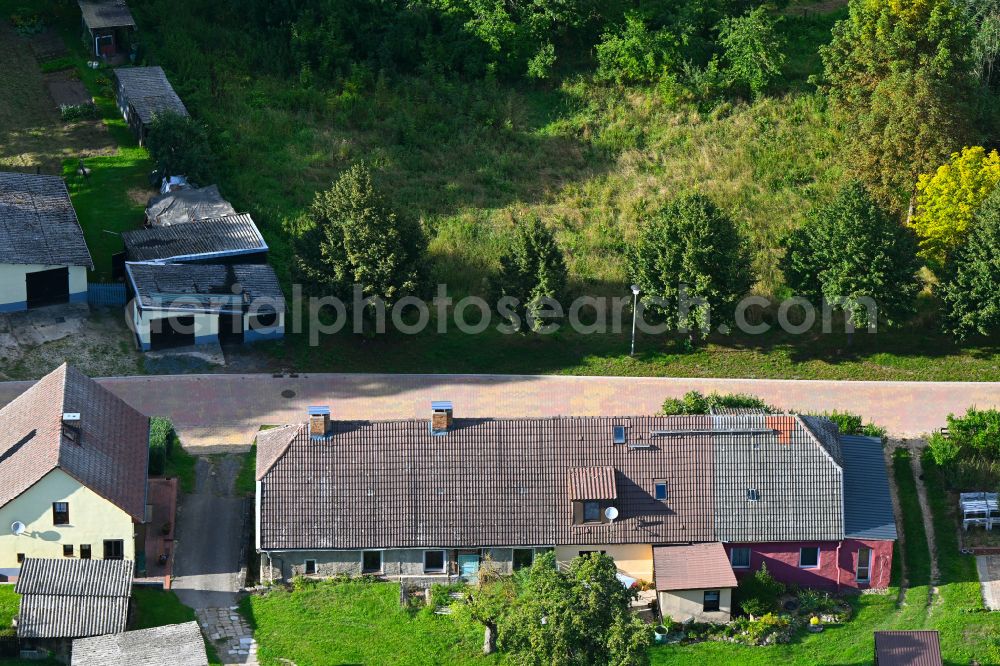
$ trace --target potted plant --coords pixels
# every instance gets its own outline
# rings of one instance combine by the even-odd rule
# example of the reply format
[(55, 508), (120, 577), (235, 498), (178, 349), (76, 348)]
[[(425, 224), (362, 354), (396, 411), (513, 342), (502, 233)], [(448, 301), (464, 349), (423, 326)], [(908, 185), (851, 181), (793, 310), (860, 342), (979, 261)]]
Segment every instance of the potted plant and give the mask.
[(654, 634), (654, 642), (658, 644), (665, 643), (669, 631), (667, 627), (662, 624), (658, 624), (653, 628)]
[(810, 618), (808, 630), (811, 632), (816, 633), (822, 632), (824, 628), (822, 625), (819, 616), (814, 615)]

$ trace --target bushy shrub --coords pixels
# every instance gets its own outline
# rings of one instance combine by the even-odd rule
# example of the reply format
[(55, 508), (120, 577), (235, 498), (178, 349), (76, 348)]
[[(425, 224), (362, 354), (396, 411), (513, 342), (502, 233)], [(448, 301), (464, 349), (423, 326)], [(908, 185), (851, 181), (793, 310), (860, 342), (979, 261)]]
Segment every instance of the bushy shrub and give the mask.
[(841, 607), (837, 600), (832, 597), (828, 592), (807, 588), (798, 593), (798, 600), (801, 613), (808, 615), (827, 614), (834, 613), (840, 611)]
[(775, 612), (779, 610), (779, 597), (785, 593), (786, 589), (785, 585), (776, 579), (769, 573), (766, 564), (762, 564), (761, 568), (752, 575), (743, 577), (739, 582), (736, 592), (737, 602), (743, 613), (756, 617)]
[(642, 16), (631, 11), (625, 17), (625, 24), (614, 31), (606, 31), (596, 49), (598, 64), (596, 75), (597, 79), (614, 81), (618, 83), (641, 83), (655, 81), (665, 73), (671, 71), (680, 59), (680, 49), (684, 40), (666, 28), (651, 30)]
[(206, 183), (210, 181), (214, 168), (215, 159), (209, 141), (208, 131), (204, 126), (191, 118), (171, 112), (163, 112), (155, 115), (148, 128), (146, 145), (151, 157), (156, 163), (158, 169), (164, 176), (183, 175), (193, 182)]
[(498, 303), (505, 297), (517, 299), (517, 306), (511, 307), (509, 312), (501, 312), (515, 331), (539, 331), (548, 323), (544, 315), (550, 309), (551, 303), (562, 299), (567, 280), (567, 270), (563, 253), (556, 241), (554, 233), (537, 216), (518, 223), (513, 240), (508, 250), (500, 258), (500, 270), (493, 286), (494, 301)]
[(60, 105), (60, 110), (61, 120), (69, 122), (79, 120), (97, 118), (98, 114), (96, 106), (92, 103), (86, 103), (77, 105)]
[(712, 393), (706, 396), (697, 391), (689, 391), (681, 399), (671, 398), (664, 401), (662, 411), (663, 415), (701, 415), (708, 414), (712, 408), (751, 409), (759, 409), (769, 412), (776, 410), (758, 397), (746, 394), (724, 394)]
[(1000, 411), (993, 409), (981, 410), (971, 407), (963, 417), (947, 416), (948, 436), (935, 432), (928, 442), (928, 454), (952, 486), (965, 490), (981, 490), (985, 488), (995, 488), (1000, 482), (1000, 428)]
[(23, 36), (29, 36), (40, 33), (44, 30), (45, 26), (42, 16), (35, 9), (23, 8), (16, 11), (10, 15), (10, 19), (16, 33)]
[(752, 620), (745, 618), (738, 618), (734, 623), (733, 641), (749, 645), (759, 645), (788, 642), (791, 637), (792, 622), (787, 616), (774, 614), (769, 612)]
[(176, 435), (171, 420), (161, 417), (152, 417), (150, 421), (150, 440), (149, 475), (162, 475), (165, 470), (166, 461), (171, 455)]
[(841, 434), (850, 435), (859, 435), (882, 438), (886, 437), (886, 429), (873, 423), (864, 423), (862, 417), (859, 415), (847, 412), (841, 412), (836, 411), (823, 413), (822, 415), (836, 424)]
[(719, 25), (719, 41), (723, 48), (727, 73), (735, 85), (749, 92), (755, 98), (760, 97), (771, 82), (780, 76), (785, 57), (783, 50), (786, 44), (776, 28), (782, 17), (775, 18), (770, 10), (764, 6), (760, 6), (739, 17), (726, 18)]

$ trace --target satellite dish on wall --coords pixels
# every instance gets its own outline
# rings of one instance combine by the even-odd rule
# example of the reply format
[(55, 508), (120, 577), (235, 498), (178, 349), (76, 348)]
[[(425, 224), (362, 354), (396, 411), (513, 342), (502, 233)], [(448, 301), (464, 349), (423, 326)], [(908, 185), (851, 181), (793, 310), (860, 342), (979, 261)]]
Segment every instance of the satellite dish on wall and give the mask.
[(11, 531), (15, 536), (19, 536), (26, 531), (26, 525), (19, 521), (14, 521), (10, 527)]
[(612, 522), (619, 516), (619, 512), (616, 507), (611, 506), (606, 508), (604, 513), (606, 518)]

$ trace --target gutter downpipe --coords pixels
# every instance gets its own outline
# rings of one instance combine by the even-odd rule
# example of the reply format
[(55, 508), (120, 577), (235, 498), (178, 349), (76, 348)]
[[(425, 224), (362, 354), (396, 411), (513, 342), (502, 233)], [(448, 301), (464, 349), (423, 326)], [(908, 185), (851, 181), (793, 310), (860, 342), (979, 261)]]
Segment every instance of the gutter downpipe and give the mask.
[(836, 558), (837, 574), (836, 585), (837, 593), (839, 594), (841, 587), (841, 573), (840, 552), (844, 541), (840, 540), (836, 549)]

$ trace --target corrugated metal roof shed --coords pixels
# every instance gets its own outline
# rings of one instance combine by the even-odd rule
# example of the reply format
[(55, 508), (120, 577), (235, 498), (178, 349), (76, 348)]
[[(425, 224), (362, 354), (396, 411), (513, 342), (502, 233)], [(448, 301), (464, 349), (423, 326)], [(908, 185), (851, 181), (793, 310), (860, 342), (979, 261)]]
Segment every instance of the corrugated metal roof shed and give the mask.
[(219, 258), (266, 252), (268, 247), (250, 215), (245, 213), (166, 227), (155, 227), (123, 232), (123, 238), (127, 260), (134, 262), (199, 260), (203, 258)]
[(189, 114), (184, 104), (173, 88), (162, 68), (158, 66), (148, 67), (121, 67), (114, 70), (119, 83), (119, 88), (144, 125), (149, 124), (157, 113), (170, 112), (187, 117)]
[(895, 520), (882, 444), (879, 438), (859, 436), (841, 436), (844, 459), (844, 482), (845, 536), (861, 539), (897, 539)]
[(108, 28), (125, 27), (135, 28), (136, 24), (124, 0), (78, 0), (84, 23), (92, 30)]
[(207, 313), (228, 312), (244, 313), (244, 307), (260, 314), (285, 311), (285, 303), (278, 279), (272, 267), (264, 264), (175, 264), (127, 263), (126, 268), (142, 309), (168, 309)]

